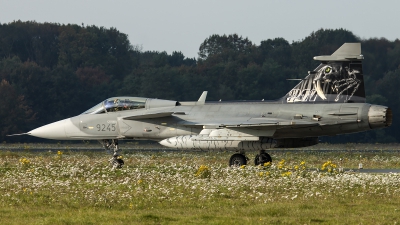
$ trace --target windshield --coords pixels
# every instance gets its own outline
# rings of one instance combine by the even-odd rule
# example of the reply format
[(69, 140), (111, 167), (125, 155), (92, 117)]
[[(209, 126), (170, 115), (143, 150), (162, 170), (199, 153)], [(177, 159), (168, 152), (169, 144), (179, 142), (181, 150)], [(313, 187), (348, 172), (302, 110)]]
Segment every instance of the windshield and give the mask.
[(113, 112), (127, 110), (131, 110), (143, 108), (145, 107), (146, 98), (134, 97), (115, 97), (106, 100), (102, 102), (91, 108), (83, 113), (81, 114), (99, 114), (109, 112)]

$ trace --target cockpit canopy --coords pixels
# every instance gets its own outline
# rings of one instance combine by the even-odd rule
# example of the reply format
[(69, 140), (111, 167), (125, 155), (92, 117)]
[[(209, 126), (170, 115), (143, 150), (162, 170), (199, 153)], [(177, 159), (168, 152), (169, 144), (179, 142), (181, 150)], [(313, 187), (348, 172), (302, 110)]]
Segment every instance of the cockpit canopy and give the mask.
[(84, 112), (81, 114), (99, 114), (109, 112), (113, 112), (127, 110), (131, 110), (145, 108), (145, 106), (147, 98), (135, 97), (113, 97), (101, 102), (95, 106)]

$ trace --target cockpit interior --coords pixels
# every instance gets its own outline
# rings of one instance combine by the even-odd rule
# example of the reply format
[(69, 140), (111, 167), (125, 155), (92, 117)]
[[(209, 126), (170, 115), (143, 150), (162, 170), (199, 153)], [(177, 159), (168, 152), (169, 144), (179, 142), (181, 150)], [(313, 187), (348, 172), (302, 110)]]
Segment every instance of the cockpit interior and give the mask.
[(83, 114), (98, 114), (128, 110), (133, 110), (138, 109), (145, 108), (145, 106), (147, 98), (135, 97), (113, 97), (101, 102), (88, 110), (82, 113)]

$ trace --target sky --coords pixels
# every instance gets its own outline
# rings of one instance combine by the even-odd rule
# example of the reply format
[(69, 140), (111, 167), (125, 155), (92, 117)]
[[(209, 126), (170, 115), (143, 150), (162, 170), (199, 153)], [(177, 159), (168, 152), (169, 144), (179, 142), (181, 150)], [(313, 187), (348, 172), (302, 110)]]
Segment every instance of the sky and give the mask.
[(169, 55), (174, 51), (179, 51), (189, 58), (197, 58), (200, 45), (205, 39), (214, 34), (224, 35), (236, 33), (241, 36), (249, 38), (254, 44), (259, 45), (261, 41), (281, 37), (289, 41), (299, 41), (306, 37), (312, 32), (322, 28), (327, 29), (343, 28), (353, 32), (357, 36), (364, 39), (383, 37), (392, 41), (400, 38), (399, 24), (400, 20), (400, 0), (383, 0), (379, 1), (365, 0), (336, 0), (332, 1), (316, 0), (184, 0), (148, 0), (144, 1), (130, 0), (14, 0), (0, 0), (0, 24), (9, 23), (17, 20), (26, 21), (47, 22), (65, 24), (93, 25), (107, 28), (114, 27), (123, 33), (127, 34), (132, 45), (138, 46), (144, 51), (166, 51)]

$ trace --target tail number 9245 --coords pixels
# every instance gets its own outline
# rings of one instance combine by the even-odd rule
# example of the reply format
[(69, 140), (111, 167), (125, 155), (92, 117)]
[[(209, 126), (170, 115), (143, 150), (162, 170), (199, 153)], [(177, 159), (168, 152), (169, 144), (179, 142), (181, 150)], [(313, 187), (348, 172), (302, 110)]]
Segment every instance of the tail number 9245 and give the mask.
[(116, 124), (98, 124), (96, 125), (97, 131), (107, 132), (105, 131), (116, 131)]

